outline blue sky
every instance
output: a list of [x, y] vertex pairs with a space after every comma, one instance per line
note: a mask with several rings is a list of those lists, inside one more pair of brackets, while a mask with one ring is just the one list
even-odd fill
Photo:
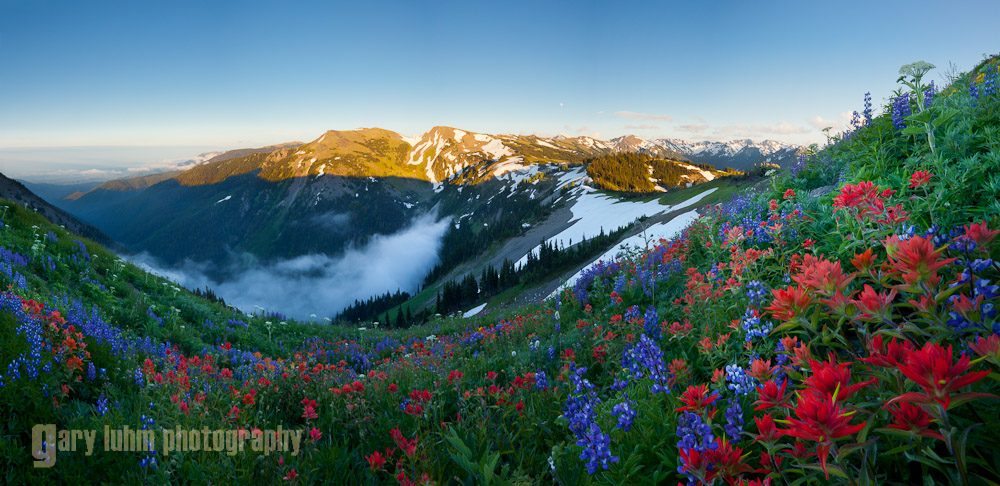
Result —
[[1000, 47], [995, 24], [996, 2], [769, 2], [473, 2], [158, 1], [152, 2], [0, 0], [0, 171], [11, 174], [145, 164], [208, 150], [314, 140], [325, 130], [377, 126], [414, 136], [440, 124], [479, 132], [589, 135], [605, 139], [631, 133], [647, 138], [673, 137], [691, 140], [749, 138], [804, 143], [821, 141], [823, 126], [842, 126], [851, 110], [860, 110], [867, 90], [878, 105], [893, 92], [899, 66], [923, 58], [939, 67], [931, 74], [940, 82], [950, 61], [964, 71]]

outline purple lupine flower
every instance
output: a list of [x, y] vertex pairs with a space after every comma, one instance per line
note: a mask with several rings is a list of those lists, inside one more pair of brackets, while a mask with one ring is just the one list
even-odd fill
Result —
[[892, 106], [892, 117], [894, 128], [898, 131], [904, 129], [906, 126], [905, 118], [911, 115], [911, 110], [909, 98], [909, 94], [904, 94], [894, 99]]
[[670, 393], [669, 382], [669, 376], [664, 363], [662, 351], [656, 343], [645, 335], [641, 333], [639, 342], [634, 345], [624, 349], [622, 355], [622, 367], [638, 380], [647, 377], [654, 382], [649, 391], [653, 393]]
[[108, 405], [108, 400], [105, 396], [103, 392], [102, 393], [96, 402], [96, 406], [98, 414], [103, 417], [109, 410]]
[[605, 470], [609, 469], [610, 463], [618, 463], [619, 457], [610, 454], [610, 435], [603, 433], [597, 424], [591, 423], [588, 429], [578, 441], [577, 445], [585, 448], [579, 457], [583, 460], [587, 460], [586, 465], [589, 474], [595, 474], [599, 465]]
[[757, 280], [753, 280], [748, 283], [746, 287], [748, 296], [751, 304], [760, 303], [770, 294], [764, 284]]
[[660, 331], [658, 315], [654, 306], [650, 305], [647, 309], [643, 319], [644, 319], [644, 332], [656, 341], [660, 338]]
[[548, 388], [547, 374], [543, 371], [538, 371], [535, 375], [535, 388], [539, 390], [544, 390]]
[[613, 415], [618, 416], [618, 422], [616, 426], [623, 429], [625, 431], [629, 431], [635, 418], [637, 413], [634, 409], [635, 402], [632, 400], [628, 400], [626, 394], [624, 401], [614, 406], [612, 411]]
[[754, 379], [748, 375], [744, 369], [738, 365], [734, 364], [725, 366], [726, 378], [729, 383], [727, 387], [738, 395], [745, 395], [755, 389], [756, 383]]
[[744, 424], [743, 411], [739, 401], [732, 398], [728, 399], [729, 406], [725, 412], [726, 424], [724, 428], [727, 435], [735, 442], [739, 440], [743, 429]]
[[871, 96], [870, 92], [866, 92], [865, 94], [864, 109], [863, 113], [864, 119], [864, 124], [869, 126], [872, 122], [872, 109]]

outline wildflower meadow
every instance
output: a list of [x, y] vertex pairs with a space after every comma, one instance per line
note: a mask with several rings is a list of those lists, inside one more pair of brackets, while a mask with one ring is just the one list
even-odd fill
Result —
[[[701, 216], [678, 235], [591, 266], [576, 282], [540, 303], [470, 319], [442, 318], [404, 331], [297, 322], [266, 310], [246, 314], [206, 300], [129, 264], [98, 245], [74, 236], [14, 202], [4, 202], [0, 232], [0, 401], [9, 418], [0, 425], [0, 482], [8, 484], [90, 482], [134, 484], [540, 484], [781, 484], [1000, 484], [1000, 259], [1000, 63], [995, 56], [941, 88], [923, 80], [934, 66], [919, 62], [901, 68], [899, 91], [878, 114], [868, 95], [851, 128], [723, 204], [702, 207]], [[92, 454], [63, 449], [53, 437], [32, 448], [34, 424], [81, 430], [233, 430], [240, 441], [278, 440], [277, 429], [301, 431], [296, 450], [211, 450], [165, 451], [161, 442], [131, 453], [107, 450], [101, 431]]]

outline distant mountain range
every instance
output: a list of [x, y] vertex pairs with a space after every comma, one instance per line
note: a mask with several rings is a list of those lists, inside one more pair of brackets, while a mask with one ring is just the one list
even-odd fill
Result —
[[[667, 190], [666, 173], [674, 186], [704, 182], [720, 174], [709, 167], [743, 169], [765, 163], [785, 165], [793, 161], [801, 148], [769, 140], [758, 144], [749, 140], [689, 143], [671, 139], [647, 140], [631, 135], [604, 141], [588, 137], [540, 137], [532, 135], [488, 135], [439, 125], [419, 137], [405, 137], [393, 131], [377, 128], [325, 132], [315, 140], [213, 154], [183, 170], [109, 181], [87, 190], [80, 190], [53, 203], [108, 233], [114, 240], [134, 251], [146, 251], [170, 264], [187, 259], [216, 262], [270, 260], [314, 253], [337, 255], [349, 246], [363, 245], [374, 235], [395, 233], [419, 214], [433, 211], [486, 225], [501, 223], [503, 214], [543, 214], [556, 199], [561, 186], [552, 168], [580, 167], [587, 160], [614, 154], [638, 153], [675, 161], [674, 167], [645, 165], [631, 174], [649, 173], [648, 189]], [[615, 168], [606, 164], [598, 182], [584, 172], [572, 183], [614, 188]]]

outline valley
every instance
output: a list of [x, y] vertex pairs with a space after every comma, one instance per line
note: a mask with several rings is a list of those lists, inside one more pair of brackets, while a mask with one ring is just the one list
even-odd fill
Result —
[[[743, 177], [733, 166], [791, 164], [801, 149], [771, 141], [761, 144], [744, 141], [690, 144], [676, 140], [645, 140], [632, 136], [606, 141], [587, 138], [488, 135], [447, 127], [436, 127], [419, 137], [409, 138], [378, 128], [326, 132], [313, 141], [217, 153], [185, 169], [108, 182], [52, 200], [54, 204], [103, 230], [142, 262], [192, 288], [212, 288], [220, 297], [247, 310], [263, 303], [250, 300], [239, 283], [260, 268], [288, 268], [305, 261], [343, 262], [347, 255], [365, 255], [376, 241], [390, 241], [426, 218], [450, 222], [446, 234], [436, 236], [441, 244], [438, 261], [423, 259], [405, 274], [428, 273], [421, 283], [412, 278], [390, 279], [369, 294], [345, 295], [348, 303], [401, 289], [414, 295], [414, 301], [404, 305], [422, 321], [435, 312], [432, 297], [448, 283], [479, 277], [486, 268], [500, 268], [507, 260], [517, 267], [525, 266], [530, 252], [538, 253], [540, 241], [550, 241], [563, 249], [604, 232], [627, 231], [638, 221], [674, 210], [653, 199], [642, 202], [632, 199], [634, 192], [665, 193], [727, 177]], [[303, 319], [311, 315], [332, 318], [346, 306], [341, 297], [324, 306], [297, 305], [278, 310]], [[304, 291], [316, 287], [325, 271], [307, 264], [299, 272], [287, 275]], [[568, 268], [537, 273], [516, 292], [552, 287]], [[597, 189], [616, 189], [628, 179], [638, 181], [624, 192], [600, 193]], [[598, 253], [602, 255], [619, 242], [610, 240]], [[471, 299], [470, 305], [489, 297], [485, 294]], [[701, 162], [709, 156], [720, 168]], [[626, 172], [627, 167], [643, 167], [640, 172]], [[592, 261], [573, 262], [575, 269]]]

